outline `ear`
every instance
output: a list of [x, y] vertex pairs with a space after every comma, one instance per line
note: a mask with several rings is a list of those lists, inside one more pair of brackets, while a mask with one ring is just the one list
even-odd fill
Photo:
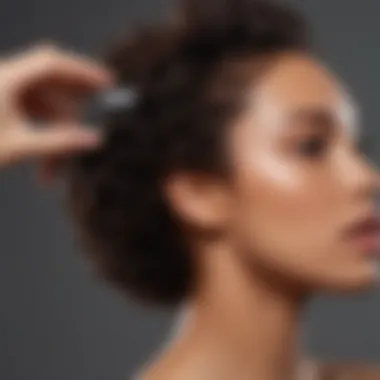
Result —
[[181, 172], [171, 175], [167, 180], [164, 187], [165, 196], [169, 203], [169, 205], [177, 216], [186, 224], [198, 228], [216, 231], [222, 229], [226, 222], [229, 214], [229, 205], [231, 201], [230, 191], [226, 182], [214, 176], [196, 173]]

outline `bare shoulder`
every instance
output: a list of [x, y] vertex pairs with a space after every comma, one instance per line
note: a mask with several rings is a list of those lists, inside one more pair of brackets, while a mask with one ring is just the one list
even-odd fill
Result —
[[[330, 362], [321, 362], [313, 360], [306, 360], [301, 363], [299, 373], [296, 380], [380, 380], [380, 364], [378, 365], [369, 363], [344, 361]], [[172, 376], [173, 374], [164, 373], [159, 373], [155, 371], [148, 371], [133, 380], [165, 380], [174, 379], [178, 380], [179, 376]]]
[[[303, 360], [300, 364], [298, 376], [296, 376], [296, 380], [380, 380], [380, 364], [378, 365], [371, 363], [357, 362], [343, 361], [327, 362], [312, 360]], [[175, 371], [169, 371], [167, 367], [164, 371], [160, 371], [156, 368], [143, 372], [133, 380], [178, 380], [179, 378], [188, 380], [188, 376], [183, 376], [183, 372], [180, 377]]]
[[303, 374], [301, 375], [303, 379], [318, 380], [380, 380], [380, 365], [377, 365], [369, 363], [357, 362], [338, 362], [320, 362], [312, 361], [305, 365], [304, 368]]

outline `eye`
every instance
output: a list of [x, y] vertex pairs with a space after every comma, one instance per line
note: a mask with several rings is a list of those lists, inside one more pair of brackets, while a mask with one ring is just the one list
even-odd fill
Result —
[[309, 137], [298, 143], [297, 148], [297, 152], [302, 156], [308, 158], [317, 158], [321, 157], [326, 153], [328, 146], [328, 142], [325, 136], [312, 136], [314, 137]]
[[313, 159], [322, 158], [331, 144], [331, 140], [336, 137], [336, 124], [334, 116], [329, 109], [319, 109], [315, 109], [304, 111], [297, 117], [297, 123], [293, 124], [300, 132], [296, 141], [296, 150], [298, 155], [308, 159]]

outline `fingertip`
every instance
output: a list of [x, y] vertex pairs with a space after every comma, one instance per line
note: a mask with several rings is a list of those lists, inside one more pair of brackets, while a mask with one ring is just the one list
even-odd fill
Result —
[[115, 74], [106, 68], [104, 72], [104, 80], [105, 84], [112, 86], [115, 85], [116, 81], [116, 78]]
[[115, 83], [115, 75], [104, 65], [96, 63], [97, 64], [91, 63], [88, 64], [91, 66], [91, 70], [89, 66], [89, 70], [90, 76], [93, 80], [95, 80], [98, 85], [106, 87], [112, 87]]

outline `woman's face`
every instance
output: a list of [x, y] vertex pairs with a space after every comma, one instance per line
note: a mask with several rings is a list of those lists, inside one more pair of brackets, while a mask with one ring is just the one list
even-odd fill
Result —
[[250, 262], [258, 268], [266, 268], [277, 275], [307, 289], [337, 291], [358, 290], [369, 286], [375, 278], [372, 251], [377, 248], [364, 245], [369, 242], [355, 238], [347, 232], [356, 223], [374, 213], [374, 196], [379, 182], [378, 175], [366, 160], [359, 148], [361, 133], [357, 120], [357, 109], [332, 74], [314, 59], [305, 55], [288, 54], [281, 57], [252, 88], [252, 99], [248, 108], [231, 133], [231, 147], [234, 165], [233, 208], [230, 228], [235, 243], [240, 245], [244, 252], [248, 252]]

